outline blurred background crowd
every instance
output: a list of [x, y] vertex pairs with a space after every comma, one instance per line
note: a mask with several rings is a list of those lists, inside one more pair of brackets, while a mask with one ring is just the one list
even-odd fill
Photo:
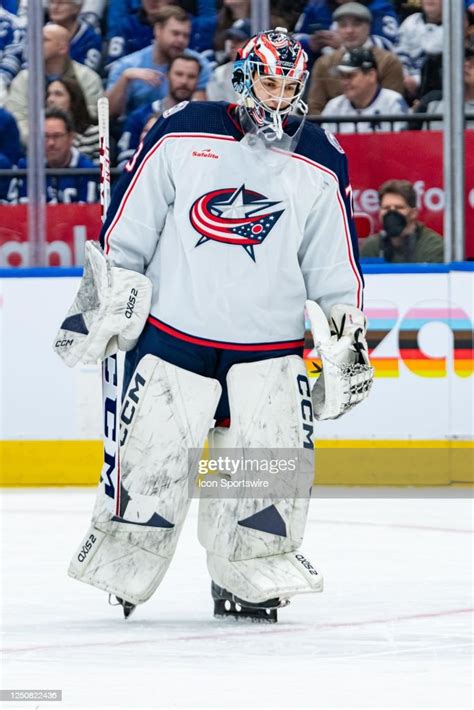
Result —
[[[232, 65], [238, 49], [251, 37], [251, 0], [41, 0], [44, 7], [43, 45], [45, 88], [45, 112], [44, 131], [47, 168], [92, 168], [99, 160], [97, 99], [106, 94], [110, 105], [112, 144], [112, 165], [123, 168], [150, 127], [165, 110], [184, 100], [237, 101], [231, 83]], [[337, 133], [439, 129], [443, 109], [442, 64], [443, 34], [442, 0], [271, 0], [271, 25], [285, 27], [300, 40], [308, 54], [310, 75], [305, 97], [309, 110], [307, 116], [324, 118], [323, 126]], [[27, 0], [0, 0], [0, 168], [25, 168], [28, 131]], [[474, 114], [474, 1], [458, 0], [465, 4], [464, 51], [464, 85], [466, 114]], [[94, 202], [98, 197], [89, 177], [75, 178], [68, 193], [68, 179], [63, 176], [58, 182], [48, 178], [47, 201]], [[14, 205], [26, 200], [25, 177], [0, 178], [0, 201]], [[419, 121], [405, 120], [411, 113], [422, 116]], [[392, 120], [377, 119], [390, 115]]]

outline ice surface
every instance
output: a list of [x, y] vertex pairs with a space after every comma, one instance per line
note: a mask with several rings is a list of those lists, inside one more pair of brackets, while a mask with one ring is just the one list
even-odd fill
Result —
[[312, 502], [303, 551], [325, 576], [324, 594], [295, 598], [289, 607], [280, 611], [277, 626], [214, 620], [204, 553], [196, 540], [197, 506], [194, 500], [172, 567], [154, 597], [125, 622], [120, 609], [108, 606], [106, 594], [65, 576], [69, 559], [86, 529], [95, 493], [87, 489], [2, 491], [2, 623], [4, 635], [1, 688], [63, 689], [62, 703], [3, 703], [6, 708], [183, 708], [472, 708], [472, 505], [470, 498], [454, 498], [440, 490], [423, 492], [424, 498], [412, 498], [409, 491], [397, 498], [366, 498], [360, 489], [335, 489]]

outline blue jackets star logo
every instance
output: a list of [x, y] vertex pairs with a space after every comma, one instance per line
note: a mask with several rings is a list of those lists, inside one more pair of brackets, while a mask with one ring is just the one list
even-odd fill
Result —
[[194, 228], [201, 235], [195, 247], [200, 246], [210, 240], [229, 244], [242, 246], [249, 256], [255, 261], [254, 247], [262, 243], [285, 210], [269, 211], [274, 206], [280, 204], [280, 201], [270, 201], [263, 195], [254, 191], [246, 189], [244, 184], [238, 188], [226, 188], [210, 192], [203, 195], [194, 202], [190, 211], [190, 219]]

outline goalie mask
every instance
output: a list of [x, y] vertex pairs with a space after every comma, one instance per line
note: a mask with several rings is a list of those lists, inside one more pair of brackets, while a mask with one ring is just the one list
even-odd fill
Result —
[[276, 29], [260, 33], [252, 38], [238, 52], [233, 71], [232, 81], [235, 91], [241, 95], [240, 112], [242, 125], [246, 132], [252, 131], [263, 137], [269, 142], [280, 141], [284, 136], [285, 118], [291, 113], [301, 112], [304, 117], [308, 109], [302, 98], [308, 76], [307, 65], [307, 56], [300, 43], [291, 37], [285, 28], [277, 27]]

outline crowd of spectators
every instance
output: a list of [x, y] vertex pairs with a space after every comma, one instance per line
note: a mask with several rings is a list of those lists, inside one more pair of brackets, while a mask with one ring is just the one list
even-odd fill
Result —
[[[251, 35], [251, 0], [42, 0], [44, 9], [43, 45], [44, 51], [46, 164], [53, 168], [53, 154], [63, 146], [62, 167], [75, 165], [82, 156], [93, 166], [98, 163], [97, 99], [104, 94], [109, 98], [114, 165], [125, 166], [147, 129], [165, 110], [184, 100], [236, 100], [230, 81], [235, 54]], [[310, 116], [326, 118], [323, 126], [337, 133], [439, 128], [438, 121], [407, 122], [403, 117], [413, 113], [438, 114], [442, 112], [442, 66], [443, 33], [442, 0], [270, 0], [271, 26], [285, 26], [300, 40], [308, 54], [310, 74], [306, 97]], [[28, 70], [26, 58], [27, 0], [0, 0], [0, 167], [20, 166], [28, 144]], [[465, 6], [465, 68], [466, 113], [474, 109], [474, 0], [460, 0]], [[4, 179], [0, 179], [0, 201], [24, 198], [24, 181], [18, 180], [8, 190]], [[48, 200], [84, 200], [84, 190], [54, 189], [48, 185]], [[377, 118], [382, 115], [398, 115], [400, 120], [388, 122]], [[87, 186], [87, 201], [93, 195]]]

